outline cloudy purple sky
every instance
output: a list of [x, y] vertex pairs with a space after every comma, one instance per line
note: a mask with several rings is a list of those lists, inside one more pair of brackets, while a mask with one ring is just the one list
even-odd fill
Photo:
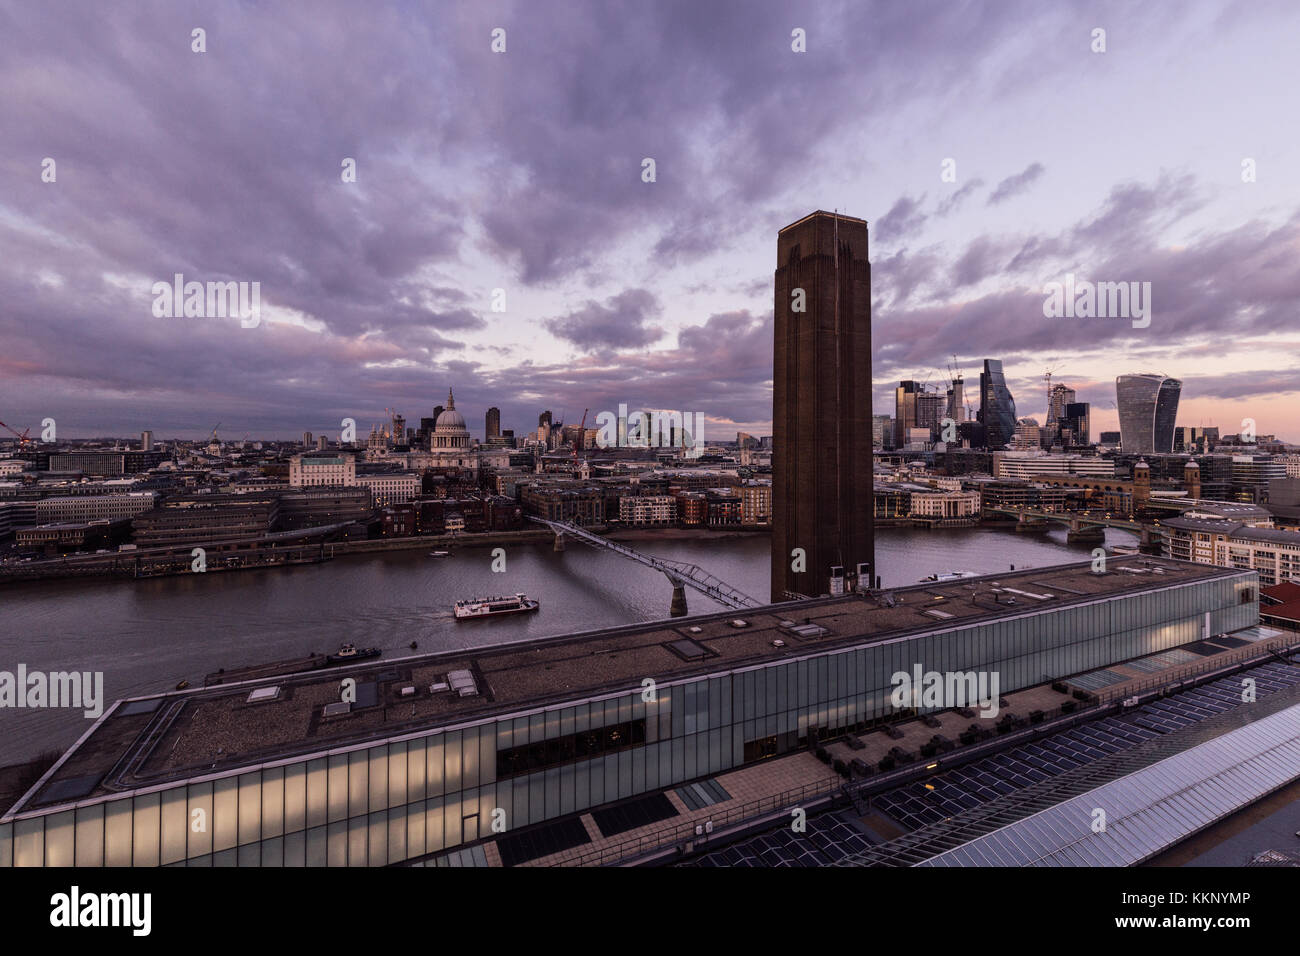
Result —
[[[1300, 9], [1293, 3], [737, 2], [193, 3], [3, 2], [0, 24], [0, 418], [23, 429], [51, 416], [67, 438], [154, 430], [160, 436], [200, 436], [220, 420], [224, 437], [334, 433], [345, 416], [367, 429], [391, 405], [415, 421], [452, 387], [476, 434], [488, 404], [501, 406], [504, 427], [531, 428], [543, 407], [572, 420], [622, 403], [705, 412], [713, 437], [770, 430], [772, 285], [777, 229], [816, 208], [837, 208], [872, 224], [876, 412], [892, 413], [892, 384], [915, 375], [939, 382], [954, 352], [972, 382], [983, 357], [1003, 358], [1021, 415], [1044, 416], [1043, 367], [1094, 403], [1094, 430], [1115, 427], [1114, 375], [1152, 368], [1184, 379], [1180, 423], [1235, 429], [1250, 416], [1261, 431], [1300, 441], [1300, 143], [1295, 127]], [[1069, 273], [1096, 281], [1151, 281], [1154, 315], [1145, 330], [1121, 319], [1044, 319], [1043, 286]], [[179, 272], [194, 280], [260, 281], [263, 319], [257, 329], [219, 318], [155, 318], [151, 286]], [[343, 158], [356, 158], [357, 183], [340, 181]], [[656, 159], [657, 182], [641, 182], [642, 158]], [[192, 28], [206, 30], [206, 53], [191, 52]], [[504, 55], [489, 49], [495, 27], [507, 30]], [[792, 29], [806, 30], [807, 53], [791, 51]], [[506, 290], [506, 312], [491, 311], [493, 288]], [[44, 158], [56, 160], [56, 182], [41, 182]], [[1106, 53], [1092, 52], [1094, 28], [1106, 30]], [[1242, 160], [1255, 161], [1256, 182], [1242, 182]], [[956, 160], [956, 182], [940, 179], [946, 158]]]

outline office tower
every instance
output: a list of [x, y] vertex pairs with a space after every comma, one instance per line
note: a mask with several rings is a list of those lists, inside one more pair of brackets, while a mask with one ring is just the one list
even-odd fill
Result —
[[322, 435], [316, 437], [316, 446], [317, 450], [322, 451], [326, 450], [327, 446], [327, 440], [326, 436]]
[[1050, 428], [1056, 425], [1064, 414], [1064, 409], [1067, 404], [1076, 403], [1076, 392], [1063, 384], [1057, 384], [1051, 388], [1049, 395], [1049, 402], [1047, 418], [1047, 426]]
[[872, 422], [873, 446], [884, 450], [890, 450], [894, 448], [894, 421], [889, 415], [872, 415]]
[[489, 408], [486, 413], [485, 434], [485, 442], [500, 437], [500, 412], [499, 408], [494, 406]]
[[428, 417], [421, 417], [419, 427], [416, 431], [413, 441], [419, 445], [419, 447], [427, 449], [431, 447], [431, 439], [436, 427], [436, 419]]
[[947, 397], [935, 391], [929, 391], [924, 388], [916, 395], [916, 428], [929, 428], [932, 433], [938, 430], [946, 412], [947, 402]]
[[1067, 447], [1082, 447], [1090, 444], [1090, 403], [1071, 402], [1064, 405], [1061, 415], [1057, 422], [1057, 433], [1062, 444]]
[[1012, 444], [1016, 449], [1029, 450], [1042, 448], [1043, 427], [1039, 425], [1035, 418], [1023, 418], [1017, 422]]
[[302, 445], [305, 450], [310, 450], [313, 443], [313, 434], [309, 431], [303, 432]]
[[894, 447], [901, 448], [905, 446], [910, 429], [917, 426], [916, 411], [916, 401], [921, 386], [913, 380], [901, 381], [895, 390]]
[[1014, 436], [1017, 422], [1014, 398], [1006, 384], [1001, 361], [985, 359], [980, 377], [980, 407], [977, 420], [985, 427], [986, 447], [990, 450], [1000, 450], [1010, 444]]
[[551, 410], [545, 410], [538, 418], [539, 427], [546, 424], [549, 433], [549, 429], [553, 422], [552, 414]]
[[141, 441], [141, 451], [153, 451], [153, 432], [150, 430], [146, 430], [142, 432]]
[[1159, 373], [1136, 373], [1119, 376], [1116, 380], [1117, 403], [1120, 425], [1122, 451], [1126, 454], [1172, 453], [1175, 422], [1182, 382]]
[[[1176, 428], [1175, 451], [1185, 451], [1191, 453], [1207, 453], [1219, 439], [1219, 427], [1189, 427]], [[1183, 432], [1183, 439], [1180, 447], [1177, 436], [1178, 432]]]
[[945, 414], [955, 422], [959, 423], [965, 420], [964, 391], [964, 380], [962, 376], [957, 376], [952, 379], [952, 383], [946, 394], [947, 402]]
[[774, 276], [775, 314], [774, 345], [772, 599], [783, 600], [790, 594], [837, 593], [857, 582], [868, 586], [875, 571], [871, 434], [871, 315], [868, 228], [864, 220], [818, 211], [782, 229], [778, 235], [778, 265]]

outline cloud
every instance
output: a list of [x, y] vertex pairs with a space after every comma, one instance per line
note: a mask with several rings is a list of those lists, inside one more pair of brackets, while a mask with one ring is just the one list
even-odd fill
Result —
[[927, 216], [919, 211], [925, 196], [918, 200], [908, 196], [903, 196], [898, 199], [885, 215], [876, 221], [876, 234], [879, 240], [885, 243], [895, 243], [918, 233], [924, 227]]
[[988, 201], [988, 205], [995, 205], [1024, 192], [1044, 173], [1045, 168], [1040, 162], [1035, 162], [1019, 173], [1008, 177], [999, 182], [990, 195]]
[[935, 213], [940, 217], [946, 217], [957, 210], [975, 191], [984, 185], [984, 181], [978, 177], [969, 180], [959, 188], [940, 202]]
[[651, 318], [660, 314], [662, 308], [657, 298], [646, 289], [633, 289], [625, 291], [601, 304], [589, 299], [583, 307], [564, 316], [542, 320], [543, 324], [551, 333], [572, 343], [584, 351], [592, 351], [602, 347], [619, 349], [650, 345], [662, 337], [665, 332], [661, 327], [647, 324]]
[[[1007, 357], [1080, 339], [1115, 351], [1280, 334], [1293, 319], [1297, 295], [1295, 196], [1278, 192], [1266, 222], [1244, 205], [1217, 219], [1192, 217], [1217, 198], [1216, 186], [1185, 171], [1156, 174], [1136, 151], [1119, 184], [1100, 171], [1078, 188], [1096, 207], [1066, 223], [963, 235], [950, 231], [986, 187], [978, 178], [930, 198], [910, 175], [917, 131], [953, 120], [955, 110], [982, 123], [1029, 90], [1078, 83], [1078, 59], [1047, 59], [1021, 36], [1057, 37], [1075, 29], [1076, 14], [1027, 3], [802, 4], [809, 53], [791, 52], [789, 4], [768, 0], [575, 1], [560, 11], [533, 4], [469, 5], [445, 17], [414, 16], [409, 4], [373, 3], [359, 32], [351, 4], [321, 0], [308, 13], [285, 4], [202, 6], [149, 0], [125, 8], [82, 2], [25, 5], [0, 34], [0, 167], [0, 358], [6, 422], [59, 418], [61, 434], [203, 433], [217, 417], [265, 435], [336, 429], [339, 419], [430, 408], [452, 383], [467, 410], [496, 405], [526, 423], [543, 406], [574, 407], [630, 395], [671, 408], [690, 403], [722, 419], [751, 422], [770, 408], [772, 275], [776, 230], [814, 208], [850, 204], [872, 223], [877, 372], [934, 365], [964, 344]], [[1126, 326], [1054, 327], [1041, 320], [1041, 284], [1070, 269], [1096, 279], [1152, 280], [1156, 315], [1142, 339]], [[150, 313], [149, 285], [181, 271], [187, 278], [257, 281], [276, 320], [251, 331], [220, 320], [157, 320]], [[1230, 28], [1255, 41], [1277, 16], [1246, 8], [1227, 26], [1177, 39], [1185, 52], [1198, 37], [1214, 50]], [[1073, 143], [995, 185], [988, 204], [1025, 194]], [[188, 38], [198, 9], [208, 24], [208, 53], [192, 54]], [[490, 312], [490, 291], [509, 287], [512, 312]], [[508, 53], [490, 52], [490, 29], [508, 25]], [[1162, 15], [1147, 12], [1129, 30], [1149, 37]], [[39, 160], [57, 158], [57, 183], [40, 182]], [[357, 160], [357, 183], [340, 181], [343, 158]], [[656, 159], [657, 182], [641, 181], [643, 158]]]

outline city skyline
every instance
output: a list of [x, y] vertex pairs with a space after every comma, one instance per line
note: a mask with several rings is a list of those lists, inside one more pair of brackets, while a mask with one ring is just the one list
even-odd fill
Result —
[[[308, 29], [297, 14], [272, 10], [212, 19], [205, 53], [190, 51], [191, 13], [161, 7], [138, 22], [114, 10], [67, 26], [31, 10], [6, 33], [4, 128], [0, 164], [10, 188], [0, 210], [4, 420], [23, 429], [53, 416], [70, 438], [112, 433], [204, 434], [217, 419], [241, 436], [320, 432], [393, 405], [413, 419], [450, 382], [476, 414], [494, 404], [516, 429], [541, 407], [688, 406], [702, 410], [713, 434], [770, 431], [772, 322], [766, 236], [810, 207], [866, 218], [875, 233], [874, 411], [888, 410], [894, 385], [956, 357], [970, 379], [984, 357], [1003, 360], [1012, 394], [1030, 396], [1048, 359], [1069, 355], [1059, 374], [1093, 410], [1093, 432], [1119, 427], [1112, 402], [1115, 370], [1159, 366], [1184, 381], [1182, 423], [1236, 431], [1242, 419], [1296, 442], [1297, 351], [1287, 306], [1300, 290], [1293, 249], [1300, 240], [1300, 196], [1284, 174], [1300, 157], [1279, 126], [1293, 12], [1196, 4], [1171, 30], [1164, 14], [1096, 3], [1049, 10], [1014, 4], [956, 10], [936, 4], [926, 21], [819, 5], [795, 12], [771, 4], [688, 9], [576, 8], [564, 18], [487, 3], [444, 24], [421, 23], [412, 7], [383, 9], [384, 42], [354, 36], [325, 16]], [[1146, 329], [1108, 318], [1045, 319], [1043, 287], [1073, 274], [1097, 281], [1150, 281], [1155, 313]], [[263, 319], [254, 329], [228, 319], [155, 317], [150, 288], [180, 272], [201, 281], [260, 281]], [[430, 92], [494, 94], [478, 113], [451, 116], [430, 105]], [[348, 98], [322, 101], [317, 92], [344, 60], [376, 81], [350, 85]], [[94, 83], [95, 67], [137, 53], [147, 65], [108, 84]], [[1066, 102], [1080, 129], [1058, 138], [1041, 135]], [[1123, 156], [1095, 148], [1089, 129], [1135, 140]], [[1183, 120], [1189, 103], [1219, 122], [1215, 136]], [[490, 31], [510, 27], [507, 52], [491, 53]], [[1097, 23], [1109, 31], [1105, 54], [1088, 49]], [[807, 30], [807, 53], [790, 52], [792, 28]], [[855, 119], [849, 142], [836, 137], [845, 114]], [[56, 180], [42, 182], [44, 158], [57, 161]], [[645, 157], [657, 161], [655, 182], [642, 181]], [[340, 180], [344, 160], [355, 161], [356, 183]], [[1258, 164], [1255, 182], [1242, 182], [1243, 160]], [[496, 288], [506, 291], [506, 312], [491, 311]], [[244, 90], [243, 70], [262, 79]]]

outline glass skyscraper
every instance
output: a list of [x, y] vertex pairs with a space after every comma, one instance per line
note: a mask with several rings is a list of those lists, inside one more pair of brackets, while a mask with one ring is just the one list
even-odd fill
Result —
[[1014, 398], [1006, 385], [1001, 360], [985, 360], [980, 378], [980, 398], [979, 421], [985, 426], [987, 449], [999, 450], [1009, 445], [1015, 435], [1017, 420]]
[[1116, 380], [1117, 405], [1120, 423], [1121, 447], [1125, 454], [1173, 453], [1175, 422], [1182, 382], [1159, 373], [1137, 373], [1119, 376]]

